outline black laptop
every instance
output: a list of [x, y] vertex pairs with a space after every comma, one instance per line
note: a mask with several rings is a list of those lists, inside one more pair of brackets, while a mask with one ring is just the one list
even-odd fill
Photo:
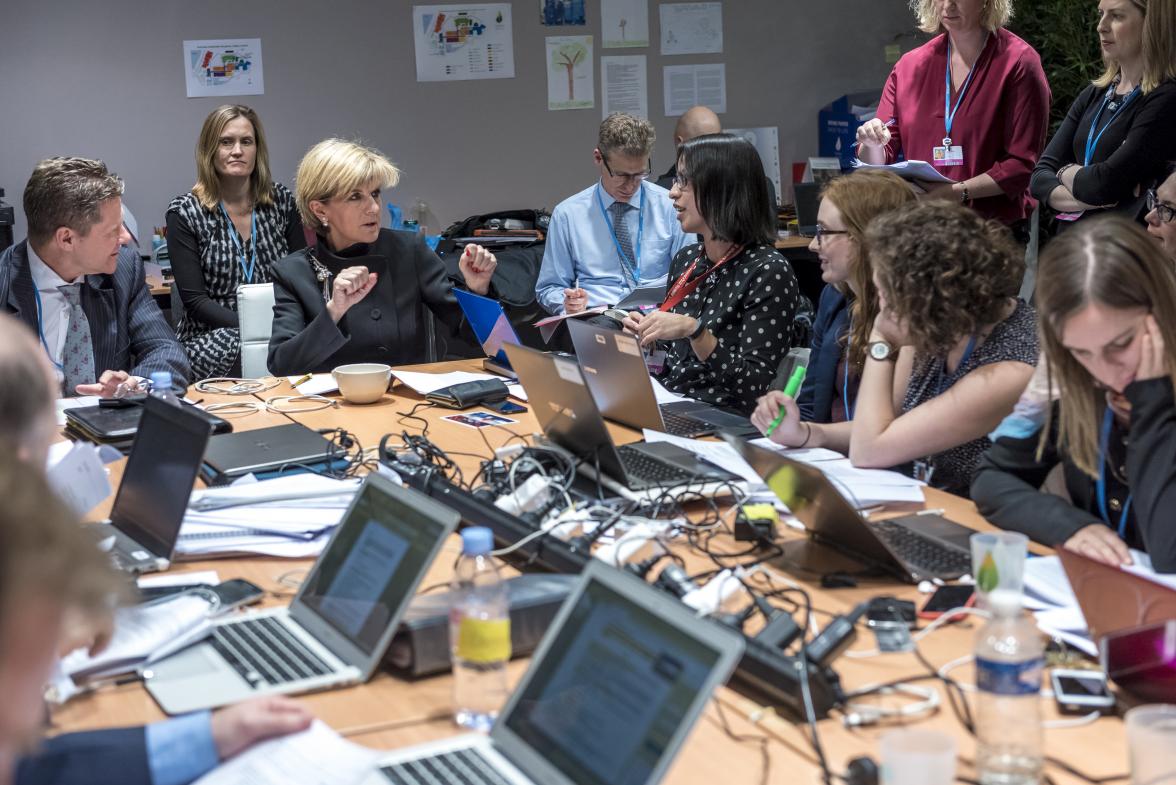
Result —
[[299, 423], [284, 425], [236, 433], [217, 435], [210, 440], [201, 472], [208, 485], [224, 485], [248, 474], [254, 474], [260, 479], [298, 471], [321, 471], [341, 468], [346, 462], [345, 450], [315, 431]]

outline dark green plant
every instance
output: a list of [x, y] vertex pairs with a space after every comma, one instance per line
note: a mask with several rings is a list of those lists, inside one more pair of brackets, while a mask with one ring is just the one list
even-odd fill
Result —
[[1014, 7], [1015, 14], [1008, 27], [1036, 49], [1040, 56], [1052, 93], [1050, 135], [1054, 132], [1063, 119], [1074, 99], [1092, 80], [1100, 75], [1103, 67], [1096, 29], [1097, 17], [1097, 0], [1016, 0]]

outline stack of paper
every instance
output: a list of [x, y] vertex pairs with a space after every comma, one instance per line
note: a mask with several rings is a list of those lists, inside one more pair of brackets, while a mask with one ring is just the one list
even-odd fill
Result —
[[177, 545], [177, 554], [190, 558], [215, 555], [256, 554], [294, 558], [317, 556], [340, 521], [359, 486], [359, 479], [338, 480], [311, 474], [303, 474], [194, 492], [189, 502]]
[[197, 781], [196, 785], [343, 785], [364, 782], [374, 771], [379, 753], [348, 741], [317, 719], [306, 731], [259, 743], [220, 766]]
[[877, 469], [863, 469], [854, 467], [849, 459], [834, 451], [823, 449], [790, 450], [761, 437], [751, 443], [776, 450], [795, 460], [807, 463], [819, 469], [829, 477], [848, 500], [860, 509], [890, 503], [923, 503], [925, 499], [922, 483], [897, 472]]

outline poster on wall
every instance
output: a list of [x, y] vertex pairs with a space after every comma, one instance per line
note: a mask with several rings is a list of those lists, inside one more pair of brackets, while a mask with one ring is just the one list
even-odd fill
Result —
[[581, 26], [586, 25], [585, 0], [539, 0], [541, 24], [545, 26], [557, 26], [572, 25]]
[[422, 5], [413, 7], [413, 19], [417, 78], [418, 82], [474, 80], [515, 77], [511, 9], [509, 2], [468, 6], [448, 5]]
[[742, 129], [732, 128], [725, 128], [723, 132], [744, 138], [754, 146], [759, 154], [764, 168], [765, 174], [773, 183], [777, 195], [781, 195], [781, 175], [779, 148], [777, 127], [759, 127]]
[[603, 118], [614, 112], [622, 112], [648, 120], [647, 64], [645, 55], [629, 55], [627, 56], [605, 56], [601, 58], [602, 100]]
[[263, 64], [260, 38], [248, 39], [183, 40], [183, 55], [186, 78], [187, 97], [214, 97], [264, 94]]
[[601, 0], [601, 28], [602, 48], [636, 48], [649, 46], [649, 19], [648, 0]]
[[698, 3], [667, 3], [659, 6], [661, 34], [661, 55], [714, 54], [723, 53], [722, 19], [722, 5], [718, 2]]
[[667, 66], [663, 68], [665, 114], [669, 117], [680, 116], [693, 106], [705, 106], [720, 114], [726, 112], [725, 64]]
[[548, 110], [586, 109], [594, 107], [594, 69], [592, 36], [556, 36], [546, 38], [548, 89]]

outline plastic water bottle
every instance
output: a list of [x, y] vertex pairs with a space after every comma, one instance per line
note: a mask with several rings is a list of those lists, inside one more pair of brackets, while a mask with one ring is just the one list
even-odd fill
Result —
[[1043, 730], [1040, 701], [1044, 656], [1042, 637], [1035, 623], [1022, 611], [1020, 592], [996, 589], [987, 597], [987, 604], [993, 615], [977, 636], [975, 648], [977, 699], [975, 717], [977, 741], [976, 765], [981, 785], [1036, 785], [1041, 781], [1043, 761]]
[[179, 399], [173, 390], [173, 379], [171, 373], [164, 371], [151, 372], [150, 379], [152, 396], [172, 405], [177, 406], [181, 405]]
[[509, 599], [497, 566], [489, 554], [493, 547], [492, 531], [485, 527], [469, 527], [462, 531], [463, 554], [457, 563], [452, 586], [454, 598], [449, 617], [450, 625], [451, 659], [453, 664], [455, 720], [459, 726], [483, 732], [489, 731], [507, 696], [506, 666], [511, 654]]

